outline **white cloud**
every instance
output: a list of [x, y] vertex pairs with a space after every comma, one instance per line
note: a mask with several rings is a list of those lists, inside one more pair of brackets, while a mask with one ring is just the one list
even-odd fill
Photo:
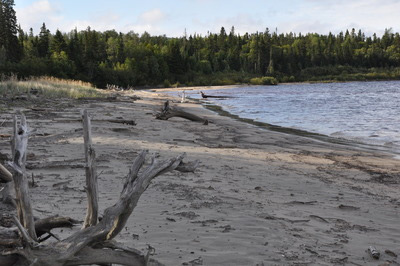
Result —
[[233, 16], [223, 18], [223, 17], [216, 18], [211, 20], [206, 20], [197, 18], [193, 18], [192, 21], [193, 28], [188, 28], [189, 34], [195, 33], [203, 34], [207, 32], [215, 33], [219, 33], [223, 26], [228, 35], [232, 26], [234, 26], [236, 35], [237, 34], [253, 33], [257, 31], [265, 31], [266, 26], [260, 18], [246, 14], [238, 14]]
[[243, 34], [247, 32], [249, 33], [253, 33], [257, 31], [264, 31], [266, 26], [263, 22], [262, 19], [246, 14], [238, 14], [236, 15], [231, 17], [225, 18], [220, 18], [216, 20], [213, 23], [217, 28], [214, 29], [220, 31], [221, 26], [224, 26], [226, 31], [229, 32], [232, 26], [236, 27], [235, 28], [235, 32], [238, 33]]
[[290, 32], [298, 34], [299, 33], [305, 34], [308, 33], [313, 33], [326, 34], [333, 30], [332, 29], [333, 25], [330, 23], [325, 23], [317, 20], [313, 21], [309, 21], [307, 20], [303, 21], [297, 20], [299, 21], [295, 21], [283, 23], [277, 26], [278, 32], [279, 33], [288, 33]]
[[132, 21], [122, 17], [116, 13], [109, 11], [103, 14], [97, 14], [94, 16], [87, 15], [84, 19], [69, 19], [61, 15], [62, 8], [60, 8], [48, 0], [42, 0], [31, 3], [31, 5], [16, 9], [18, 22], [26, 33], [32, 26], [35, 34], [39, 33], [43, 22], [45, 23], [47, 28], [53, 33], [58, 29], [65, 32], [69, 32], [75, 28], [79, 30], [84, 30], [88, 27], [92, 28], [93, 30], [102, 31], [115, 29], [117, 31], [127, 32], [132, 30], [139, 33], [146, 31], [152, 34], [164, 34], [167, 32], [162, 32], [160, 25], [168, 16], [159, 9], [155, 9], [149, 10], [139, 15]]
[[57, 29], [59, 23], [63, 20], [63, 16], [60, 15], [59, 8], [51, 3], [47, 0], [41, 0], [32, 3], [32, 4], [23, 8], [16, 8], [18, 22], [25, 31], [29, 31], [29, 28], [33, 28], [35, 33], [39, 32], [43, 22], [46, 23], [46, 28]]
[[165, 34], [161, 29], [160, 25], [168, 16], [159, 9], [154, 9], [145, 12], [139, 15], [133, 22], [123, 18], [117, 14], [109, 12], [107, 14], [97, 15], [91, 19], [85, 20], [78, 20], [66, 23], [64, 28], [68, 31], [75, 28], [79, 30], [84, 30], [90, 26], [94, 30], [101, 31], [110, 30], [114, 30], [118, 31], [125, 32], [133, 31], [138, 33], [142, 33], [146, 31], [154, 35], [158, 35]]
[[328, 31], [337, 32], [352, 28], [361, 29], [369, 36], [373, 33], [382, 34], [386, 28], [394, 27], [395, 32], [399, 30], [398, 26], [400, 23], [400, 16], [397, 14], [400, 9], [400, 0], [353, 0], [349, 1], [345, 0], [324, 0], [326, 1], [307, 0], [308, 5], [299, 10], [299, 14], [305, 14], [304, 18], [300, 16], [298, 20], [294, 20], [294, 22], [298, 22], [298, 27], [311, 20], [319, 22], [313, 26], [309, 25], [312, 30], [310, 31], [325, 33]]
[[145, 12], [139, 16], [139, 23], [150, 24], [156, 24], [162, 21], [166, 18], [166, 15], [159, 9], [155, 9]]
[[121, 30], [125, 32], [133, 31], [139, 33], [148, 32], [153, 35], [162, 35], [167, 33], [164, 28], [162, 28], [163, 23], [169, 16], [160, 9], [153, 9], [140, 14], [135, 22], [125, 23]]
[[[304, 0], [300, 1], [282, 0], [276, 4], [271, 4], [267, 2], [248, 0], [248, 5], [258, 6], [253, 9], [248, 9], [241, 5], [235, 4], [236, 1], [231, 2], [223, 12], [219, 9], [228, 3], [222, 0], [191, 0], [198, 5], [192, 5], [185, 0], [180, 0], [182, 9], [171, 9], [160, 4], [160, 8], [148, 9], [132, 17], [123, 15], [120, 9], [114, 7], [99, 15], [94, 13], [68, 10], [69, 5], [61, 6], [61, 1], [37, 0], [28, 6], [16, 9], [18, 21], [26, 32], [31, 26], [37, 34], [43, 22], [53, 32], [58, 28], [66, 33], [76, 27], [80, 30], [84, 30], [89, 26], [93, 29], [100, 31], [114, 29], [118, 31], [127, 32], [132, 30], [139, 33], [146, 31], [153, 35], [166, 34], [170, 36], [182, 36], [184, 29], [190, 34], [196, 33], [205, 34], [209, 31], [218, 33], [223, 25], [228, 33], [233, 25], [237, 33], [264, 31], [267, 26], [273, 32], [277, 27], [279, 32], [291, 32], [300, 33], [314, 32], [326, 34], [330, 31], [336, 33], [353, 28], [363, 30], [368, 36], [375, 32], [379, 35], [387, 28], [392, 28], [395, 32], [400, 31], [400, 17], [397, 13], [400, 9], [400, 0]], [[203, 6], [209, 7], [209, 12], [205, 12], [202, 8], [196, 8], [201, 2]], [[73, 18], [67, 16], [73, 12]], [[143, 3], [144, 8], [147, 3]]]
[[64, 22], [62, 27], [65, 31], [69, 31], [75, 28], [77, 28], [78, 31], [87, 29], [89, 27], [94, 30], [99, 31], [113, 30], [114, 29], [118, 31], [120, 27], [119, 28], [119, 23], [121, 19], [119, 15], [109, 12], [110, 13], [100, 15], [96, 15], [96, 16], [88, 20], [82, 20], [66, 21]]

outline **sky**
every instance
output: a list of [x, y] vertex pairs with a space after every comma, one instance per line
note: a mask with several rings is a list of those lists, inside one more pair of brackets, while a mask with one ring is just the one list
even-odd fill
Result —
[[261, 32], [268, 28], [279, 33], [312, 33], [326, 34], [331, 32], [336, 34], [347, 29], [360, 29], [369, 36], [376, 32], [380, 37], [385, 30], [391, 28], [395, 32], [400, 32], [400, 0], [281, 0], [277, 1], [267, 0], [147, 0], [38, 0], [15, 0], [15, 6], [18, 22], [26, 32], [33, 27], [34, 33], [38, 33], [43, 22], [46, 23], [46, 27], [53, 33], [58, 29], [63, 32], [68, 32], [74, 29], [83, 30], [89, 26], [93, 29], [98, 31], [113, 30], [125, 33], [132, 31], [141, 34], [146, 31], [152, 35], [166, 35], [170, 37], [178, 37], [183, 36], [185, 32], [189, 35], [198, 34], [205, 36], [209, 32], [218, 33], [223, 26], [228, 33], [235, 26], [235, 32], [239, 34]]

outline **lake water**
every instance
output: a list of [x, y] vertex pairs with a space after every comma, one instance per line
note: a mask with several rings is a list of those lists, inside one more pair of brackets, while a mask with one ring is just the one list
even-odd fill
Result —
[[[241, 117], [284, 127], [293, 128], [326, 135], [337, 138], [349, 139], [368, 144], [374, 144], [396, 153], [400, 153], [400, 81], [381, 81], [376, 82], [325, 83], [321, 84], [286, 84], [275, 86], [245, 86], [236, 88], [204, 91], [208, 95], [228, 96], [233, 98], [219, 99], [207, 99], [207, 101], [220, 106], [225, 110]], [[201, 98], [197, 91], [186, 91], [188, 96], [194, 98]]]

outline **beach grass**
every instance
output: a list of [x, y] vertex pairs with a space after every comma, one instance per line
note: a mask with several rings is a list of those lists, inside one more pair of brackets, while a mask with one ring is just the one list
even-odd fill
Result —
[[40, 96], [50, 98], [72, 98], [76, 99], [86, 97], [106, 97], [106, 94], [89, 83], [81, 81], [60, 79], [52, 77], [33, 77], [23, 80], [18, 80], [15, 76], [0, 79], [0, 94], [3, 95], [17, 96], [18, 95], [29, 94], [33, 91]]

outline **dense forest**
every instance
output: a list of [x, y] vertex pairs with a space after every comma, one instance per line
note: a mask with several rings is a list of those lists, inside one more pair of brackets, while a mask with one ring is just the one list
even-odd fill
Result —
[[61, 78], [76, 79], [91, 82], [100, 88], [110, 84], [124, 87], [147, 86], [168, 86], [181, 84], [190, 85], [223, 85], [241, 83], [266, 84], [275, 83], [275, 79], [282, 82], [325, 80], [359, 80], [400, 79], [400, 35], [387, 28], [381, 38], [376, 35], [367, 36], [360, 30], [350, 29], [335, 35], [331, 33], [325, 35], [314, 33], [301, 34], [272, 32], [267, 28], [262, 32], [241, 35], [236, 33], [233, 26], [228, 32], [222, 27], [219, 33], [208, 33], [205, 37], [197, 34], [175, 38], [165, 36], [152, 36], [146, 32], [140, 35], [132, 31], [128, 33], [119, 33], [114, 30], [102, 32], [89, 28], [82, 31], [73, 30], [68, 33], [57, 31], [51, 34], [44, 22], [38, 35], [33, 34], [33, 29], [25, 33], [18, 25], [13, 0], [0, 0], [0, 72], [6, 75], [14, 74], [21, 77], [49, 75]]

